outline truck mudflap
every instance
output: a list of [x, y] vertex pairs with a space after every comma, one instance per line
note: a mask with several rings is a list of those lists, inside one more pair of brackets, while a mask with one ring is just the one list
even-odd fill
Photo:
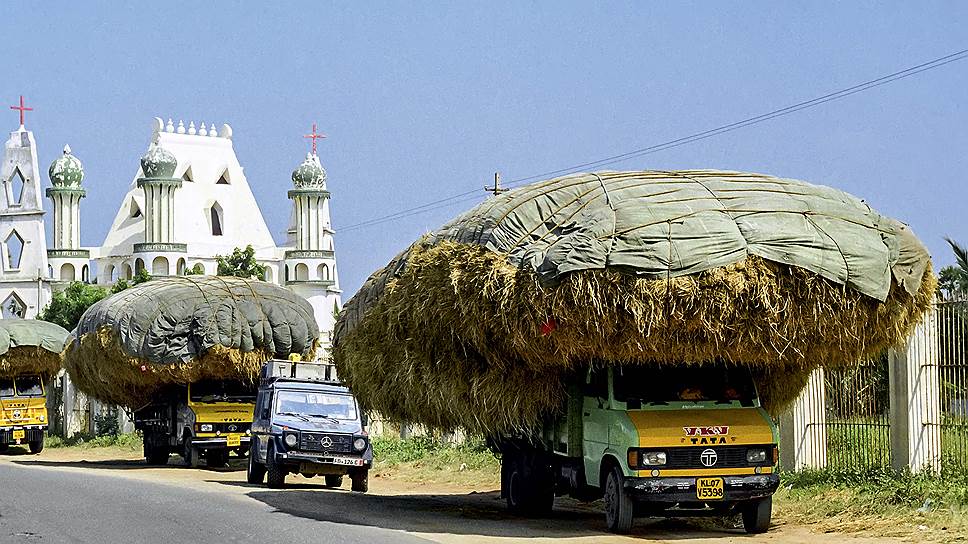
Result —
[[[775, 474], [764, 475], [699, 477], [635, 478], [626, 478], [625, 486], [636, 501], [670, 503], [690, 503], [703, 502], [709, 504], [724, 503], [769, 497], [776, 491], [779, 485], [779, 476]], [[722, 492], [710, 493], [707, 488], [715, 488], [721, 485]], [[699, 489], [699, 480], [704, 480], [703, 489]]]

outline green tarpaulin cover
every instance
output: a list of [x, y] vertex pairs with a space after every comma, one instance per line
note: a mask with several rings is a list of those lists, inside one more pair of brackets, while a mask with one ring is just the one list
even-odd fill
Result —
[[31, 347], [39, 347], [56, 354], [60, 354], [66, 344], [69, 332], [58, 325], [46, 321], [11, 318], [13, 319], [0, 319], [0, 355], [6, 354], [10, 348], [30, 346]]

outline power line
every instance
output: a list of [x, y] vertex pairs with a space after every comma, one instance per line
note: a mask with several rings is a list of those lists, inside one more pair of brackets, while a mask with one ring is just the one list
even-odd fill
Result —
[[[968, 58], [968, 49], [965, 49], [821, 96], [755, 116], [672, 140], [620, 154], [508, 181], [504, 186], [509, 188], [535, 180], [573, 173], [582, 169], [609, 165], [717, 136], [846, 97], [903, 79], [961, 60]], [[472, 190], [344, 227], [341, 231], [351, 231], [453, 205], [478, 198], [479, 190]]]

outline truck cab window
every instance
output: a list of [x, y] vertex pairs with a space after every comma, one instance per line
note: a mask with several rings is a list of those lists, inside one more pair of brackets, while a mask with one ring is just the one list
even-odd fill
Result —
[[13, 397], [15, 394], [15, 392], [13, 380], [9, 379], [0, 379], [0, 397]]
[[32, 397], [43, 396], [44, 394], [41, 378], [37, 376], [28, 376], [15, 378], [16, 391], [18, 396], [25, 397]]
[[222, 381], [204, 380], [190, 385], [190, 398], [191, 402], [209, 403], [218, 402], [254, 402], [256, 395], [255, 387], [238, 381]]
[[604, 368], [592, 368], [589, 374], [584, 390], [585, 396], [606, 399], [608, 398], [608, 371]]
[[752, 406], [756, 397], [755, 389], [750, 373], [744, 369], [719, 365], [704, 366], [701, 371], [694, 367], [681, 367], [627, 366], [615, 371], [614, 384], [615, 399], [622, 402], [639, 401], [644, 404], [663, 405], [672, 402], [705, 402], [728, 403], [737, 402], [744, 406]]

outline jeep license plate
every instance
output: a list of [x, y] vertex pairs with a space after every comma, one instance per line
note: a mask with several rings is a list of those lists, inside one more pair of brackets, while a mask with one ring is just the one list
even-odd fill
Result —
[[333, 457], [332, 463], [337, 465], [358, 466], [362, 466], [364, 462], [363, 459], [355, 458], [349, 458]]
[[721, 478], [697, 478], [696, 483], [696, 495], [699, 500], [722, 500], [724, 497], [724, 480]]
[[241, 444], [241, 435], [235, 434], [229, 434], [226, 439], [226, 446], [231, 448], [232, 447], [239, 447]]
[[22, 430], [14, 430], [12, 434], [12, 438], [15, 440], [21, 440], [25, 438], [25, 430], [20, 429]]

